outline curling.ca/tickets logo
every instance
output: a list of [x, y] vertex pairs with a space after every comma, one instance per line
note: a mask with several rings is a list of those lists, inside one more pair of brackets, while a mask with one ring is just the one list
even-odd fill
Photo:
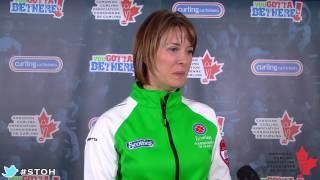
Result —
[[224, 14], [225, 10], [223, 4], [216, 2], [177, 2], [173, 5], [172, 9], [173, 13], [177, 11], [185, 15], [186, 17], [191, 18], [221, 18]]
[[253, 74], [261, 76], [298, 76], [302, 74], [303, 72], [303, 64], [298, 60], [283, 60], [263, 59], [257, 59], [252, 62], [251, 67]]
[[61, 58], [56, 56], [14, 56], [10, 58], [9, 66], [10, 68], [13, 72], [23, 72], [42, 73], [57, 73], [61, 71], [63, 67], [63, 62]]
[[10, 2], [10, 13], [30, 14], [36, 14], [53, 15], [54, 18], [59, 18], [59, 19], [63, 17], [63, 12], [64, 0], [14, 0]]
[[135, 0], [95, 0], [95, 2], [96, 6], [93, 6], [91, 10], [92, 14], [94, 15], [96, 20], [118, 20], [121, 26], [126, 26], [130, 23], [134, 23], [136, 22], [135, 18], [139, 15], [142, 14], [141, 10], [143, 7], [143, 5], [138, 5], [133, 1]]
[[[93, 72], [126, 73], [134, 75], [133, 56], [132, 54], [107, 54], [103, 55], [93, 55], [91, 60], [89, 62], [89, 72]], [[225, 63], [220, 63], [214, 59], [211, 55], [207, 49], [202, 57], [193, 57], [191, 66], [187, 78], [199, 78], [202, 84], [208, 84], [212, 81], [216, 81], [219, 74], [223, 72], [222, 68]]]

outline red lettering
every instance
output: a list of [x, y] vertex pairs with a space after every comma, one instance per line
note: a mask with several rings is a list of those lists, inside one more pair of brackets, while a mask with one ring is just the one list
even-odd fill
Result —
[[111, 61], [116, 61], [120, 59], [121, 58], [117, 55], [111, 55]]
[[134, 56], [130, 55], [128, 57], [128, 62], [133, 62], [133, 57]]
[[266, 6], [269, 7], [273, 7], [271, 5], [272, 1], [267, 1]]
[[272, 3], [272, 7], [280, 8], [280, 2], [275, 1], [273, 2]]
[[105, 57], [106, 62], [107, 61], [112, 61], [110, 59], [111, 55], [107, 54]]
[[119, 61], [120, 60], [120, 56], [116, 55], [112, 55], [112, 60], [115, 61]]
[[294, 8], [293, 3], [292, 1], [278, 1], [270, 0], [272, 1], [267, 1], [266, 4], [267, 7], [278, 8], [288, 8], [290, 9]]
[[60, 180], [60, 176], [54, 176], [53, 175], [52, 180]]
[[112, 54], [107, 54], [105, 57], [106, 61], [112, 61], [127, 62], [132, 62], [133, 60], [133, 56], [129, 54], [130, 55], [126, 55]]

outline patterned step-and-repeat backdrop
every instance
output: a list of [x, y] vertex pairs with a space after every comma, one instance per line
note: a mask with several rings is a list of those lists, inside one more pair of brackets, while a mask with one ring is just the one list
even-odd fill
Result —
[[76, 180], [83, 179], [83, 153], [86, 135], [98, 116], [128, 96], [134, 81], [131, 49], [134, 35], [142, 21], [153, 11], [164, 8], [182, 12], [193, 22], [197, 29], [199, 37], [199, 45], [194, 55], [192, 66], [183, 92], [186, 97], [206, 103], [215, 109], [218, 116], [219, 127], [228, 146], [231, 172], [234, 180], [239, 168], [249, 164], [263, 179], [274, 180], [320, 180], [319, 160], [320, 154], [320, 56], [320, 2], [316, 0], [312, 1], [271, 0], [251, 1], [247, 0], [235, 1], [229, 0], [209, 1], [139, 0], [0, 0], [0, 163], [1, 179], [21, 179]]

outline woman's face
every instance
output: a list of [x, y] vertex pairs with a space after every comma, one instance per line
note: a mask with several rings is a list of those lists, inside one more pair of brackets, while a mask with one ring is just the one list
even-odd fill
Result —
[[183, 86], [186, 80], [192, 60], [193, 48], [189, 41], [188, 41], [186, 33], [184, 29], [174, 28], [167, 33], [161, 38], [159, 46], [155, 56], [154, 63], [154, 74], [148, 69], [149, 84], [143, 86], [147, 89], [159, 90], [172, 91]]

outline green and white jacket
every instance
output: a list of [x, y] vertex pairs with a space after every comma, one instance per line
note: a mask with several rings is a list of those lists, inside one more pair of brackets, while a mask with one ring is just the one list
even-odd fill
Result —
[[134, 180], [203, 180], [207, 179], [212, 180], [227, 180], [231, 179], [228, 166], [228, 160], [223, 140], [220, 135], [215, 113], [210, 107], [201, 103], [186, 99], [181, 94], [181, 90], [169, 93], [165, 91], [147, 90], [141, 88], [134, 83], [132, 92], [129, 97], [119, 104], [101, 115], [87, 137], [85, 148], [84, 180], [109, 180], [113, 179]]

